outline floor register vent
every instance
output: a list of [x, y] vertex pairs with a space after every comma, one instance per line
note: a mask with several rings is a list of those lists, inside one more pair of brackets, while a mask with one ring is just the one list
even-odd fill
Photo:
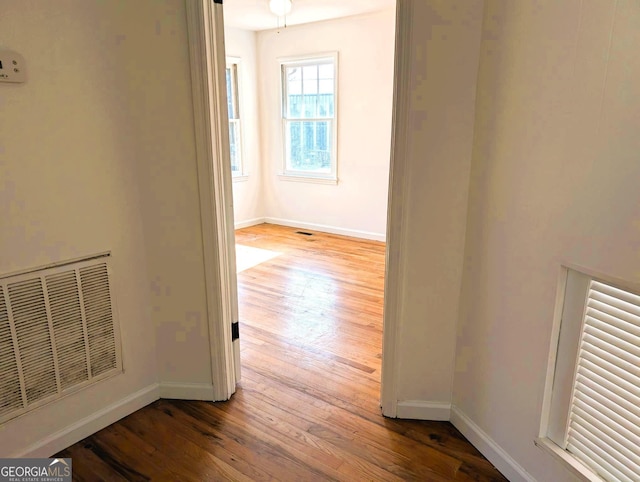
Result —
[[75, 262], [8, 276], [0, 276], [0, 424], [24, 413], [112, 375], [122, 372], [120, 338], [109, 279], [109, 255], [104, 255]]

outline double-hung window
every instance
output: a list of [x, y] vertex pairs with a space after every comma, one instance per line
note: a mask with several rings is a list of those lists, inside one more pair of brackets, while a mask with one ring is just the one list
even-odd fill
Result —
[[585, 480], [599, 480], [637, 482], [640, 478], [640, 297], [639, 290], [571, 269], [565, 269], [557, 302], [552, 353], [547, 382], [547, 389], [539, 444], [557, 456]]
[[283, 175], [294, 178], [324, 180], [331, 182], [337, 182], [337, 151], [336, 147], [337, 133], [337, 53], [292, 59], [281, 59], [282, 97], [282, 118], [284, 150]]
[[226, 78], [227, 101], [229, 124], [230, 158], [232, 176], [236, 177], [244, 174], [242, 154], [242, 142], [238, 85], [238, 67], [239, 59], [231, 58], [227, 58]]

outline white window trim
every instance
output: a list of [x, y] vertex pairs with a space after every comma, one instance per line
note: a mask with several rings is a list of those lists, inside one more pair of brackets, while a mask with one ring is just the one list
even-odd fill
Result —
[[[587, 288], [591, 280], [599, 281], [635, 293], [640, 293], [640, 286], [581, 266], [565, 263], [561, 267], [558, 279], [548, 363], [543, 401], [539, 436], [534, 441], [535, 445], [551, 455], [573, 474], [581, 480], [589, 482], [603, 482], [604, 479], [579, 459], [567, 451], [558, 440], [559, 436], [565, 432], [569, 414], [581, 335], [583, 328], [583, 315], [588, 289], [584, 291], [583, 300], [578, 300], [579, 291], [584, 289], [578, 285], [585, 282]], [[557, 376], [565, 378], [570, 377], [569, 386], [559, 392], [554, 393], [554, 382]], [[580, 316], [566, 323], [567, 318], [572, 318], [571, 314], [565, 318], [565, 325], [561, 327], [566, 304], [572, 310], [581, 310]], [[572, 281], [575, 287], [567, 289], [570, 273], [573, 272]], [[576, 306], [576, 301], [580, 301], [580, 308]], [[561, 337], [561, 328], [565, 332]], [[554, 395], [560, 398], [555, 400]]]
[[296, 173], [299, 171], [293, 171], [289, 173], [282, 173], [278, 174], [278, 178], [283, 181], [298, 182], [304, 182], [309, 183], [320, 184], [337, 185], [339, 179], [331, 177], [324, 177], [308, 175], [300, 175]]
[[[320, 184], [338, 184], [338, 114], [339, 108], [338, 95], [338, 78], [339, 74], [338, 51], [331, 51], [312, 54], [278, 58], [280, 78], [280, 118], [282, 161], [278, 177], [281, 180], [313, 183]], [[320, 60], [331, 59], [334, 64], [334, 115], [332, 121], [332, 149], [331, 154], [332, 158], [331, 173], [317, 173], [294, 170], [288, 170], [286, 164], [286, 138], [285, 125], [286, 121], [285, 112], [285, 87], [283, 71], [283, 65], [294, 66], [314, 65]]]
[[242, 79], [242, 61], [241, 57], [235, 56], [226, 56], [226, 68], [233, 66], [235, 66], [236, 107], [238, 112], [239, 135], [240, 163], [240, 172], [231, 170], [232, 180], [234, 182], [248, 181], [249, 177], [246, 167], [245, 153], [246, 151], [244, 143], [243, 120], [245, 117], [243, 109], [243, 103], [241, 99], [242, 85], [241, 77]]

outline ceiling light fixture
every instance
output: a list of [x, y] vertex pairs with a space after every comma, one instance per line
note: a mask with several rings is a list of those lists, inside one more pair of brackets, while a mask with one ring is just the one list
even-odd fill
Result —
[[277, 16], [280, 17], [286, 16], [291, 10], [292, 6], [292, 0], [269, 0], [269, 7], [272, 13]]

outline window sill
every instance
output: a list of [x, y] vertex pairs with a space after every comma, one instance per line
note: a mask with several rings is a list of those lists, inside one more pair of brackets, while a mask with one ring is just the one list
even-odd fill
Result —
[[278, 178], [283, 181], [299, 182], [320, 184], [331, 185], [337, 185], [339, 179], [335, 178], [308, 176], [289, 174], [278, 174]]
[[545, 437], [534, 439], [534, 444], [539, 448], [553, 456], [557, 460], [569, 471], [580, 479], [586, 482], [605, 482], [602, 478], [581, 462], [561, 448], [551, 440]]
[[249, 177], [249, 175], [245, 175], [232, 175], [232, 182], [243, 182], [248, 181]]

